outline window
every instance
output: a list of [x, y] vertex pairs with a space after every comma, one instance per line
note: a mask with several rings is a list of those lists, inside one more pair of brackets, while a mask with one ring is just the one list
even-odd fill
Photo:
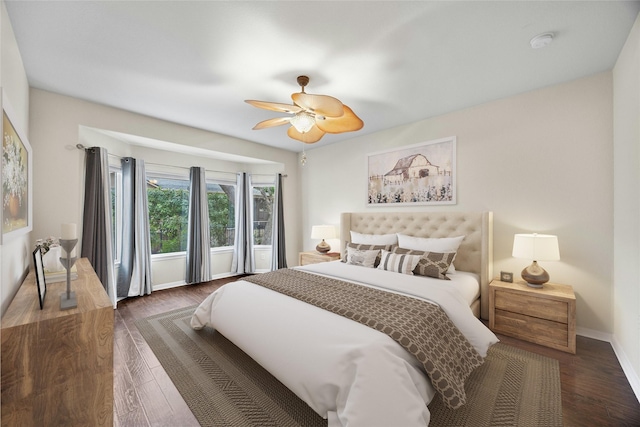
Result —
[[[151, 254], [165, 254], [179, 252], [186, 252], [188, 228], [189, 188], [189, 181], [187, 177], [171, 176], [157, 172], [147, 172], [147, 189], [151, 250]], [[210, 248], [233, 247], [235, 242], [235, 214], [236, 184], [219, 180], [207, 180], [207, 193], [210, 228]], [[275, 187], [271, 184], [261, 184], [252, 186], [253, 198], [253, 236], [255, 245], [271, 245], [272, 225], [272, 214], [274, 206]], [[120, 259], [122, 228], [122, 174], [119, 168], [111, 167], [110, 178], [112, 213], [112, 236], [114, 259], [118, 263]]]
[[188, 226], [189, 182], [187, 178], [168, 178], [147, 173], [147, 188], [151, 249], [152, 254], [161, 254], [186, 251]]
[[272, 239], [272, 216], [274, 205], [275, 187], [272, 185], [253, 185], [253, 227], [254, 245], [271, 245]]
[[207, 182], [207, 192], [209, 216], [210, 228], [210, 247], [214, 248], [219, 247], [234, 246], [235, 230], [235, 185], [212, 182]]
[[121, 245], [120, 236], [122, 236], [122, 211], [121, 207], [122, 193], [122, 175], [120, 170], [116, 168], [110, 168], [110, 189], [111, 211], [112, 241], [113, 258], [115, 263], [119, 263], [121, 254]]

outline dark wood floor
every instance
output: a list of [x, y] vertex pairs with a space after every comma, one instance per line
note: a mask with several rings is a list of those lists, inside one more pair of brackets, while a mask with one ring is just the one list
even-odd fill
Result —
[[[116, 312], [114, 358], [114, 425], [124, 427], [159, 426], [186, 427], [199, 425], [180, 395], [136, 328], [134, 322], [138, 319], [199, 303], [215, 289], [234, 279], [230, 279], [154, 292], [148, 296], [121, 301]], [[565, 426], [640, 426], [640, 406], [621, 368], [609, 343], [578, 336], [577, 342], [577, 354], [573, 355], [503, 336], [499, 336], [503, 343], [557, 359], [560, 365], [562, 389], [563, 418]]]

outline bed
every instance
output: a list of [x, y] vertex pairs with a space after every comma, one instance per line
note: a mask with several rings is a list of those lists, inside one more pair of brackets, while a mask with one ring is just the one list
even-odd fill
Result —
[[488, 212], [368, 212], [364, 213], [341, 213], [340, 233], [341, 237], [341, 254], [345, 253], [347, 245], [350, 241], [350, 232], [355, 231], [360, 233], [381, 235], [391, 233], [402, 233], [417, 237], [442, 238], [446, 237], [465, 236], [460, 245], [455, 258], [454, 263], [456, 270], [477, 274], [479, 278], [479, 290], [476, 300], [470, 305], [475, 316], [485, 320], [489, 320], [489, 284], [493, 278], [493, 212]]
[[[193, 328], [213, 327], [233, 342], [277, 378], [320, 415], [328, 419], [329, 426], [427, 426], [430, 416], [427, 405], [437, 392], [443, 393], [434, 380], [430, 364], [416, 356], [412, 343], [401, 345], [389, 335], [346, 317], [286, 295], [250, 281], [268, 280], [272, 272], [225, 285], [206, 298], [193, 315], [191, 322]], [[446, 336], [463, 335], [466, 345], [481, 359], [497, 338], [478, 319], [474, 313], [482, 313], [490, 275], [491, 213], [375, 213], [344, 213], [341, 218], [342, 253], [347, 254], [352, 232], [372, 235], [402, 233], [419, 237], [442, 237], [465, 236], [455, 256], [456, 275], [472, 274], [479, 283], [479, 298], [466, 299], [447, 281], [359, 266], [339, 261], [311, 265], [280, 271], [297, 284], [316, 282], [318, 292], [333, 293], [340, 286], [356, 288], [368, 297], [371, 291], [374, 300], [394, 301], [399, 298], [445, 315], [434, 330], [450, 322], [455, 330], [447, 329]], [[428, 330], [417, 319], [415, 324], [421, 331]], [[409, 311], [402, 309], [397, 312], [406, 315]]]

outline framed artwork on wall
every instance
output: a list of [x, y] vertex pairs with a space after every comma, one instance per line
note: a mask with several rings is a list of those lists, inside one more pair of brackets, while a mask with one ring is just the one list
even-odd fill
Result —
[[6, 98], [2, 96], [2, 160], [1, 164], [2, 190], [2, 239], [1, 244], [13, 238], [27, 233], [32, 230], [32, 149], [22, 129], [16, 125], [16, 118]]
[[368, 191], [367, 206], [388, 205], [443, 205], [456, 203], [456, 136], [444, 138], [372, 153], [367, 156], [368, 168]]

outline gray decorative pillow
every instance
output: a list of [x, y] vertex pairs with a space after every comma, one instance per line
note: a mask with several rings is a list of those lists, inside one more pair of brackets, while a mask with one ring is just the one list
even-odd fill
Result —
[[365, 250], [349, 247], [347, 247], [347, 263], [352, 265], [356, 265], [370, 268], [374, 267], [376, 261], [380, 255], [380, 250]]
[[[377, 267], [380, 261], [380, 250], [384, 250], [391, 251], [396, 245], [377, 245], [363, 244], [347, 243], [347, 249], [352, 248], [360, 250], [378, 250], [378, 256], [374, 264], [374, 267]], [[348, 262], [347, 259], [348, 252], [346, 252], [342, 262]]]
[[414, 275], [426, 276], [444, 280], [450, 280], [446, 275], [448, 269], [454, 258], [455, 258], [456, 252], [439, 253], [437, 252], [428, 252], [399, 248], [395, 248], [393, 253], [413, 255], [422, 255], [416, 267], [413, 271]]

